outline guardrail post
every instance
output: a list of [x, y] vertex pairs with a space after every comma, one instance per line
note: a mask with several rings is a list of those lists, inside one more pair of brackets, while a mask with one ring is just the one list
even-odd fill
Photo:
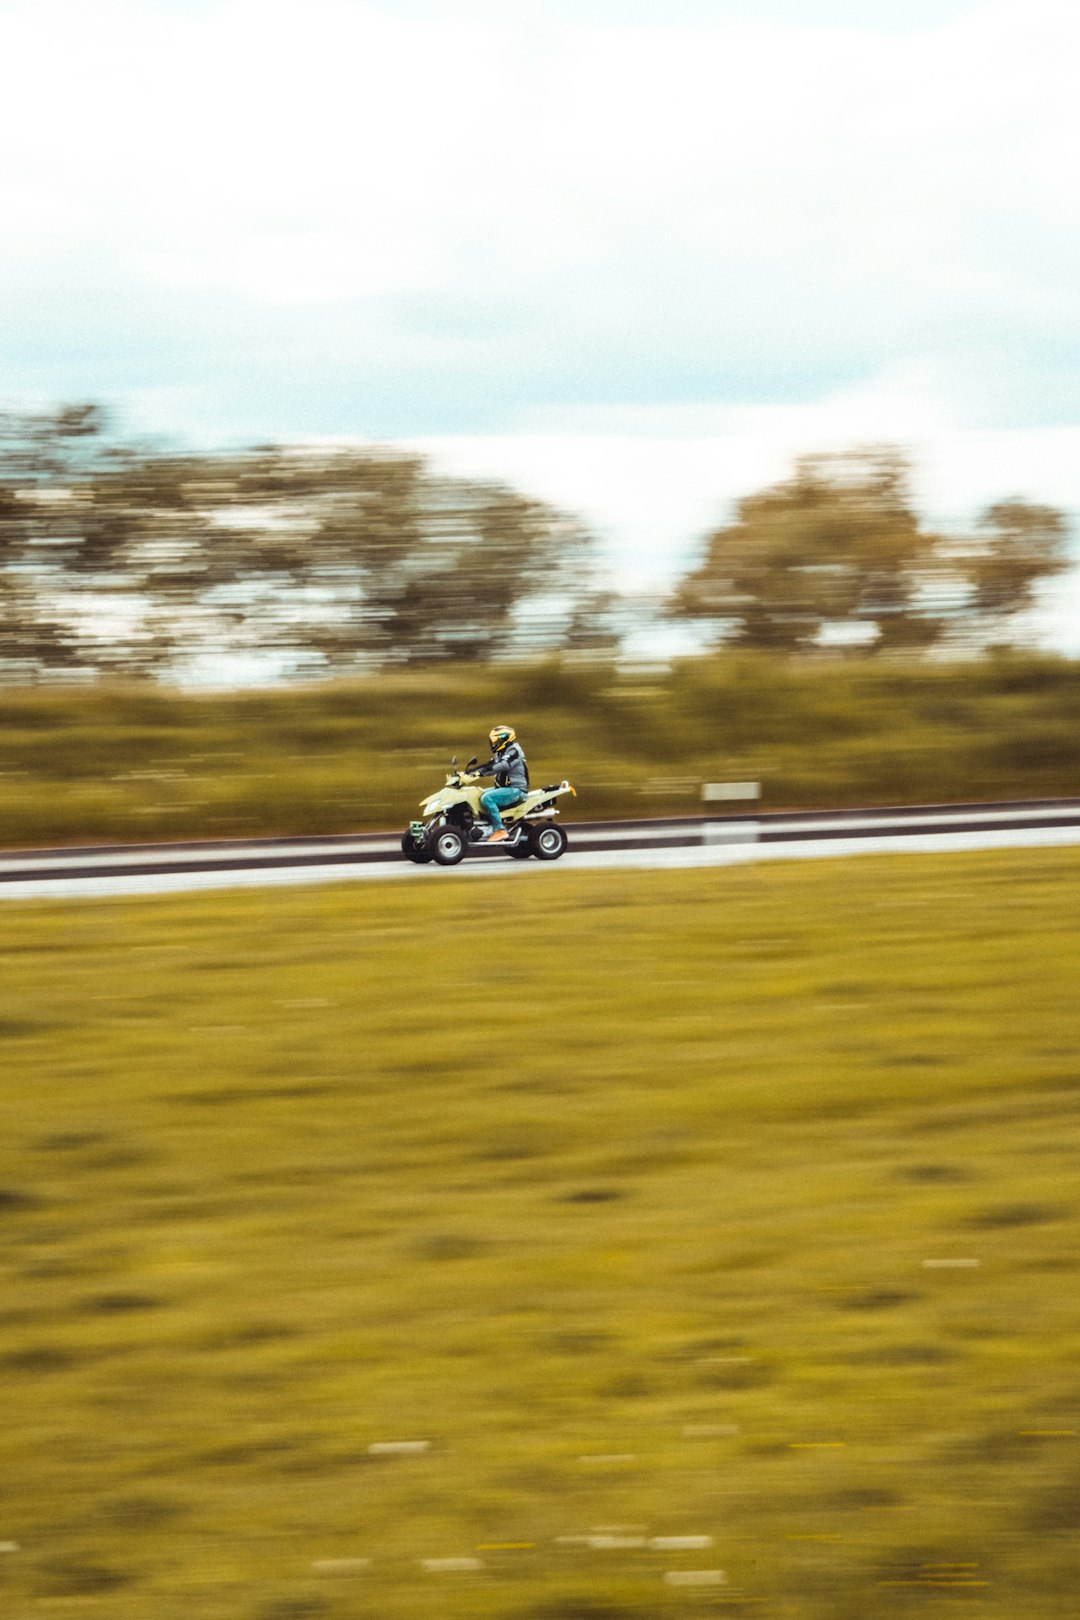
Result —
[[[757, 842], [759, 834], [758, 820], [726, 819], [705, 822], [702, 831], [702, 843], [708, 845]], [[725, 803], [738, 804], [760, 800], [762, 785], [758, 782], [722, 782], [702, 784], [701, 797], [705, 804]]]

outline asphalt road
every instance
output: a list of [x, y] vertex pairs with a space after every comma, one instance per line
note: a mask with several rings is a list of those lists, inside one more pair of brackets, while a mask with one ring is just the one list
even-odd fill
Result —
[[691, 868], [777, 859], [843, 857], [859, 854], [951, 851], [1010, 846], [1041, 846], [1080, 843], [1080, 799], [962, 805], [870, 808], [829, 812], [770, 812], [748, 817], [693, 817], [611, 823], [567, 823], [571, 846], [560, 862], [514, 861], [492, 851], [474, 850], [457, 869], [413, 865], [401, 855], [398, 834], [280, 840], [274, 839], [0, 852], [0, 900], [88, 898], [288, 884], [382, 880], [445, 882], [454, 874], [468, 879], [521, 877], [554, 869]]

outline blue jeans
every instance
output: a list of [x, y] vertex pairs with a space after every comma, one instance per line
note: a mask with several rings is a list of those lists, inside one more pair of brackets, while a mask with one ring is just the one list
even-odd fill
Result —
[[522, 789], [510, 787], [495, 787], [484, 792], [481, 796], [480, 803], [486, 815], [497, 830], [504, 826], [500, 810], [511, 808], [522, 802], [526, 795]]

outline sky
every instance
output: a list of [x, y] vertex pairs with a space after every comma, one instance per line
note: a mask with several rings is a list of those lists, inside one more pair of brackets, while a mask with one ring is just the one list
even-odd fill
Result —
[[[662, 589], [742, 495], [784, 475], [796, 454], [889, 439], [910, 447], [924, 510], [961, 525], [994, 499], [1018, 493], [1080, 514], [1080, 98], [1074, 93], [1080, 14], [1073, 0], [93, 0], [0, 0], [0, 404], [101, 399], [131, 428], [199, 445], [346, 437], [417, 444], [448, 471], [499, 477], [584, 515], [600, 536], [619, 583]], [[1059, 642], [1080, 651], [1080, 589], [1070, 579], [1057, 586], [1044, 620]]]

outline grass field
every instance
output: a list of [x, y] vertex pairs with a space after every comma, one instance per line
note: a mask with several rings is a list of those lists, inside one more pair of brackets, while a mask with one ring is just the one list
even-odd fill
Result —
[[494, 885], [463, 880], [60, 905], [10, 904], [0, 910], [3, 1307], [0, 1610], [14, 1620], [78, 1613], [114, 1620], [643, 1620], [744, 1614], [770, 1620], [858, 1620], [962, 1612], [993, 1620], [1062, 1620], [1080, 1587], [1080, 1296], [1077, 850], [765, 865], [672, 874], [550, 872]]

